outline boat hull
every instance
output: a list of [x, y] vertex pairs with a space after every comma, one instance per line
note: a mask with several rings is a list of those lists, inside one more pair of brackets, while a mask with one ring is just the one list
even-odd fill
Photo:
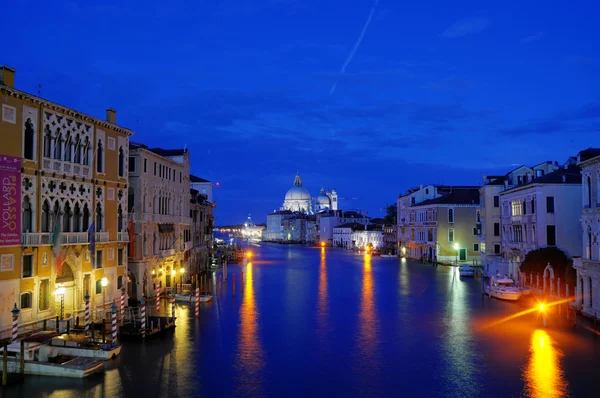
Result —
[[82, 357], [99, 359], [104, 360], [114, 359], [120, 354], [122, 346], [118, 345], [106, 350], [100, 349], [92, 349], [72, 347], [56, 347], [58, 354], [63, 355], [75, 356]]
[[[103, 361], [90, 358], [77, 358], [61, 364], [57, 364], [26, 360], [24, 363], [24, 373], [30, 375], [76, 378], [82, 378], [104, 371]], [[8, 362], [9, 372], [18, 372], [20, 367], [20, 361], [10, 360]]]
[[522, 295], [523, 294], [519, 291], [510, 291], [500, 290], [492, 288], [486, 287], [486, 292], [490, 297], [494, 297], [500, 299], [510, 301], [516, 301], [520, 299]]

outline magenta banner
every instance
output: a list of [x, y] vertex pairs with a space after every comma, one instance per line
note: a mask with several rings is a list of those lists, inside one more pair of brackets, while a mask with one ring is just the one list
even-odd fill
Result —
[[21, 158], [4, 155], [0, 155], [0, 246], [17, 245], [21, 244], [20, 234], [21, 224]]

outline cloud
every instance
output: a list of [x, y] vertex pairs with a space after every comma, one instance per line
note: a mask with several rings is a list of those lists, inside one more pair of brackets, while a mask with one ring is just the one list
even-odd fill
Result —
[[526, 122], [519, 126], [501, 129], [500, 134], [511, 137], [526, 135], [544, 135], [562, 133], [596, 133], [600, 131], [600, 103], [590, 103], [582, 106], [576, 109], [560, 112], [545, 118]]
[[478, 33], [482, 31], [487, 28], [490, 24], [489, 20], [485, 18], [471, 18], [469, 19], [465, 19], [457, 22], [440, 34], [440, 37], [445, 38], [454, 38], [463, 37], [472, 34]]
[[542, 32], [538, 32], [533, 35], [528, 36], [520, 38], [520, 42], [523, 44], [528, 44], [541, 39], [546, 35]]

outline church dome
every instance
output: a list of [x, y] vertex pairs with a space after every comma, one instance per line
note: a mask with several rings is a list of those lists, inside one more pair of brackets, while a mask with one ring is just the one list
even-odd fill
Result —
[[310, 195], [308, 191], [304, 187], [300, 186], [294, 186], [288, 190], [285, 196], [285, 200], [288, 201], [306, 200], [310, 201]]
[[331, 206], [331, 202], [330, 198], [326, 195], [324, 188], [322, 188], [319, 195], [316, 200], [316, 204], [317, 208], [323, 209], [332, 207]]

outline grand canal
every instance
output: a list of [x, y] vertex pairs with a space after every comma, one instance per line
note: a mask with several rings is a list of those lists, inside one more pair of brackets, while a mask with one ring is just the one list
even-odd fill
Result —
[[452, 267], [433, 267], [416, 262], [352, 254], [338, 249], [264, 244], [253, 248], [255, 256], [249, 266], [228, 266], [229, 275], [235, 274], [236, 290], [232, 295], [231, 277], [226, 287], [214, 286], [217, 292], [214, 302], [202, 305], [199, 321], [193, 317], [193, 307], [177, 305], [177, 327], [172, 339], [126, 344], [121, 357], [110, 363], [105, 373], [81, 380], [28, 377], [25, 384], [6, 391], [7, 396], [24, 397], [122, 397], [260, 396], [281, 397], [336, 396], [438, 396], [493, 397], [530, 396], [539, 397], [582, 396], [599, 397], [600, 393], [594, 385], [600, 371], [600, 342], [584, 321], [574, 328], [566, 317], [567, 308], [556, 306], [548, 312], [546, 328], [538, 310], [510, 319], [513, 315], [532, 307], [532, 302], [508, 303], [481, 297], [481, 281], [475, 279], [461, 280]]

